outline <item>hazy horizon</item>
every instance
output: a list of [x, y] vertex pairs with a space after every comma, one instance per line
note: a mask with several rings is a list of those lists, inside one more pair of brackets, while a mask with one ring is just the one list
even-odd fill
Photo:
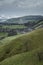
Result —
[[18, 18], [28, 16], [43, 16], [43, 15], [38, 15], [34, 14], [36, 15], [28, 15], [16, 16], [0, 16], [0, 20], [2, 18], [3, 19], [7, 19], [14, 18]]

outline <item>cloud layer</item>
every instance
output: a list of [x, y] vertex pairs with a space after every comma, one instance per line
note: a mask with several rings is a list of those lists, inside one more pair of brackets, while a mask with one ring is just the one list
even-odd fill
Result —
[[0, 6], [6, 5], [7, 6], [12, 6], [25, 8], [30, 8], [39, 6], [43, 6], [43, 0], [0, 0]]
[[23, 12], [25, 14], [43, 14], [43, 0], [0, 0], [0, 14], [4, 14], [15, 15], [20, 15], [21, 14], [22, 16]]

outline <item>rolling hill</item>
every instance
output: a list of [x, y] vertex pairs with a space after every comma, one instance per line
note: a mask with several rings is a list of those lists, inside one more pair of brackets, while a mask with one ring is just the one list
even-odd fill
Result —
[[21, 35], [14, 37], [14, 36], [6, 38], [2, 40], [2, 43], [6, 43], [1, 46], [0, 47], [0, 65], [43, 65], [43, 28], [40, 28], [42, 29], [38, 29], [33, 31], [32, 32]]
[[[43, 28], [43, 16], [37, 15], [32, 15], [30, 16], [25, 16], [17, 18], [12, 18], [5, 20], [7, 21], [1, 22], [0, 23], [0, 32], [4, 32], [7, 33], [5, 32], [9, 33], [11, 31], [14, 33], [15, 30], [16, 31], [18, 35], [19, 32], [20, 34], [24, 32], [27, 33], [25, 32], [29, 32], [35, 29], [39, 28]], [[13, 31], [12, 31], [12, 30], [13, 30]]]
[[43, 20], [43, 16], [39, 15], [33, 15], [29, 16], [25, 16], [16, 18], [12, 18], [8, 19], [5, 21], [3, 22], [6, 23], [12, 23], [23, 24], [29, 22], [35, 22], [41, 20]]

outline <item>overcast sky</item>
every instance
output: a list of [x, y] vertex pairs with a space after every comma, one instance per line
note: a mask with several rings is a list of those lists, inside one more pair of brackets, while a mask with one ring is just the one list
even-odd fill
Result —
[[11, 16], [9, 17], [15, 17], [27, 15], [43, 15], [43, 0], [0, 0], [0, 16], [5, 17], [3, 16], [7, 17]]

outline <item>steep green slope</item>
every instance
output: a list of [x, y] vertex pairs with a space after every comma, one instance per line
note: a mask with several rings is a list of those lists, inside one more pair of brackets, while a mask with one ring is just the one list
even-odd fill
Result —
[[[42, 29], [36, 30], [31, 32], [31, 33], [28, 33], [15, 38], [15, 39], [13, 39], [10, 42], [7, 40], [6, 44], [0, 47], [0, 65], [26, 65], [27, 64], [27, 65], [43, 65], [43, 63], [42, 62], [43, 62], [43, 59], [42, 58], [43, 58], [43, 28]], [[39, 62], [40, 61], [40, 56], [42, 56], [41, 59], [42, 61], [41, 62]], [[7, 44], [9, 42], [9, 44]], [[37, 63], [40, 63], [40, 64]], [[40, 53], [42, 53], [40, 54]], [[13, 38], [13, 37], [12, 38]], [[10, 38], [9, 38], [10, 39]], [[40, 52], [40, 53], [39, 52]], [[39, 54], [38, 53], [39, 53]], [[41, 54], [42, 54], [42, 55]], [[7, 58], [8, 58], [8, 59]], [[42, 64], [41, 63], [42, 63]]]
[[38, 55], [40, 51], [41, 53], [42, 50], [43, 49], [39, 50], [41, 49], [39, 49], [29, 52], [18, 54], [8, 58], [1, 62], [0, 65], [43, 65], [43, 59], [42, 61], [43, 57], [41, 56], [43, 54], [40, 54], [40, 57], [42, 57], [41, 60]]
[[7, 37], [2, 40], [0, 40], [0, 44], [5, 45], [7, 44], [8, 45], [11, 41], [16, 39], [17, 38], [22, 36], [26, 34], [17, 34], [19, 35]]

